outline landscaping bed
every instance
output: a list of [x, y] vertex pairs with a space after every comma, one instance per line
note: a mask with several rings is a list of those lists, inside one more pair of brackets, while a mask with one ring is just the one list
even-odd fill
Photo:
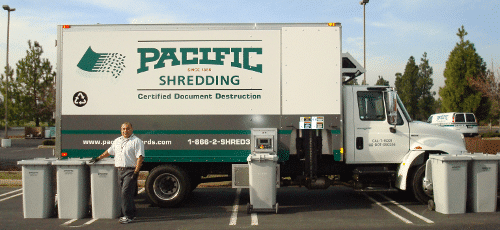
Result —
[[472, 138], [465, 138], [466, 142], [466, 148], [468, 152], [473, 153], [482, 153], [495, 154], [500, 153], [500, 138], [488, 138], [474, 137]]

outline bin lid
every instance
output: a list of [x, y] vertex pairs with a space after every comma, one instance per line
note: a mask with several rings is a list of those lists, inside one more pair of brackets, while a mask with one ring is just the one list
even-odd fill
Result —
[[26, 160], [22, 160], [17, 162], [19, 166], [20, 165], [52, 165], [50, 164], [54, 161], [58, 159], [55, 158], [52, 158], [52, 161], [49, 157], [49, 159], [39, 158], [34, 158], [36, 159]]
[[58, 165], [62, 166], [67, 165], [85, 165], [87, 161], [91, 159], [92, 158], [70, 158], [63, 160], [59, 160], [52, 162], [52, 165]]
[[468, 155], [455, 155], [445, 154], [443, 155], [431, 155], [430, 154], [429, 159], [433, 159], [443, 161], [469, 161], [473, 159]]
[[53, 158], [33, 158], [39, 160], [51, 161], [55, 161], [59, 159], [60, 158], [55, 157], [51, 157]]
[[91, 166], [94, 165], [113, 165], [113, 166], [115, 165], [115, 161], [114, 158], [104, 158], [97, 162], [92, 164], [89, 164], [87, 160], [87, 164]]
[[468, 157], [469, 155], [472, 159], [473, 160], [500, 160], [500, 155], [488, 154], [469, 154]]

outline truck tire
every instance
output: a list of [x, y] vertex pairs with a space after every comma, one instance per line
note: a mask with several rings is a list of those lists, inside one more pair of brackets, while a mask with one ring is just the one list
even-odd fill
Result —
[[413, 194], [417, 200], [424, 204], [428, 204], [429, 200], [432, 198], [432, 194], [428, 194], [425, 190], [423, 186], [423, 180], [425, 176], [425, 171], [426, 165], [424, 164], [420, 166], [418, 166], [418, 168], [415, 172], [411, 182], [411, 187]]
[[162, 165], [153, 169], [146, 180], [145, 184], [145, 188], [148, 199], [155, 205], [161, 207], [176, 207], [188, 196], [191, 191], [191, 188], [188, 174], [180, 167], [173, 165]]

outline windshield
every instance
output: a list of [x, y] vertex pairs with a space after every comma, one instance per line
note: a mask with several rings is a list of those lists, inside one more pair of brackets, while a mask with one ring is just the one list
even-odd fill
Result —
[[398, 105], [402, 111], [405, 117], [408, 122], [411, 122], [412, 120], [409, 115], [400, 98], [398, 94], [397, 97], [397, 99]]

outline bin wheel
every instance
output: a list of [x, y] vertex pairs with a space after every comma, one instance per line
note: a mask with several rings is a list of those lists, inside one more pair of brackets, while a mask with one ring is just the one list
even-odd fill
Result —
[[430, 199], [428, 202], [428, 210], [433, 211], [435, 210], [435, 204], [434, 200]]
[[152, 170], [146, 179], [145, 188], [148, 200], [153, 204], [160, 207], [174, 207], [179, 205], [189, 194], [192, 191], [188, 174], [180, 167], [173, 165], [161, 165]]
[[247, 214], [251, 214], [252, 210], [252, 205], [249, 203], [247, 203], [247, 208], [246, 206], [247, 212]]

